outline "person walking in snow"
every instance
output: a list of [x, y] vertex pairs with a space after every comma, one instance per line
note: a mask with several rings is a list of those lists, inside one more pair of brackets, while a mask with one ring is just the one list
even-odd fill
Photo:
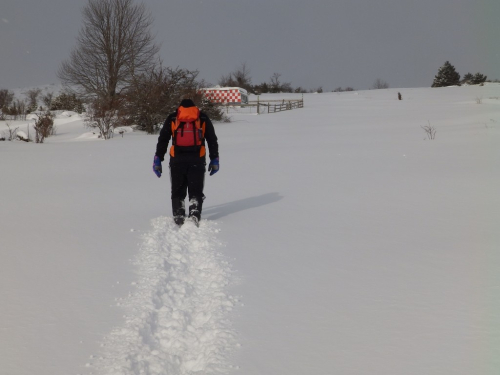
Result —
[[218, 143], [213, 124], [207, 115], [199, 110], [191, 99], [183, 99], [176, 112], [170, 114], [165, 121], [159, 136], [154, 158], [153, 171], [160, 178], [162, 173], [162, 162], [167, 151], [170, 139], [172, 139], [172, 144], [170, 148], [170, 160], [169, 164], [171, 181], [171, 192], [172, 208], [175, 224], [183, 225], [186, 215], [185, 208], [185, 199], [188, 192], [189, 196], [189, 207], [188, 216], [197, 226], [201, 217], [203, 201], [205, 197], [203, 193], [205, 177], [206, 155], [206, 144], [208, 145], [210, 162], [208, 169], [210, 176], [219, 171], [219, 162]]

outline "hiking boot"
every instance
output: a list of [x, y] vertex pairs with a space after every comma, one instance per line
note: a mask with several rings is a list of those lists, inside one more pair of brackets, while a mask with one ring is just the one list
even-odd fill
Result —
[[174, 216], [174, 220], [175, 224], [179, 225], [177, 226], [182, 226], [184, 224], [185, 218], [186, 217], [182, 216], [178, 215], [180, 216]]

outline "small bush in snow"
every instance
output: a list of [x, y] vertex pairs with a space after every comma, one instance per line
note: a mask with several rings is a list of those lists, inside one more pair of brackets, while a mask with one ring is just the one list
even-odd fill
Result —
[[17, 134], [19, 127], [15, 128], [16, 129], [11, 129], [10, 125], [7, 123], [6, 122], [7, 129], [8, 127], [7, 135], [6, 137], [8, 141], [12, 141], [17, 138]]
[[22, 141], [26, 142], [30, 142], [30, 139], [28, 135], [23, 131], [18, 131], [16, 134], [16, 139]]
[[119, 125], [120, 125], [120, 119], [118, 115], [118, 109], [108, 106], [103, 102], [96, 99], [88, 105], [84, 118], [85, 125], [90, 128], [98, 129], [100, 134], [99, 137], [105, 140], [111, 138], [113, 129]]
[[435, 139], [436, 130], [435, 127], [431, 126], [430, 123], [426, 126], [421, 126], [421, 127], [426, 133], [428, 139], [431, 140]]
[[45, 138], [51, 135], [53, 130], [53, 125], [54, 123], [52, 114], [48, 110], [46, 113], [39, 115], [37, 120], [35, 121], [34, 128], [36, 133], [35, 138], [36, 143], [43, 143]]

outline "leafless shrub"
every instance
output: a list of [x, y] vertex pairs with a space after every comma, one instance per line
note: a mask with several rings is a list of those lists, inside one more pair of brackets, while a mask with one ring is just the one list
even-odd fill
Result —
[[477, 104], [482, 104], [482, 97], [476, 97], [475, 99]]
[[112, 137], [112, 131], [116, 126], [120, 125], [120, 120], [118, 116], [118, 108], [102, 102], [98, 100], [94, 100], [88, 105], [87, 110], [84, 117], [84, 121], [85, 125], [89, 128], [98, 129], [100, 134], [99, 138], [106, 140]]
[[3, 116], [6, 120], [8, 118], [12, 120], [25, 120], [26, 118], [27, 113], [26, 104], [25, 100], [16, 99], [12, 103], [8, 108], [3, 107], [5, 108], [2, 109]]
[[7, 137], [6, 137], [8, 141], [13, 141], [17, 136], [17, 132], [19, 128], [20, 127], [14, 128], [16, 129], [11, 129], [10, 125], [7, 122], [6, 125], [8, 129], [7, 133]]
[[48, 111], [43, 114], [38, 115], [38, 118], [35, 122], [34, 127], [36, 133], [35, 136], [35, 143], [43, 143], [45, 138], [50, 136], [53, 130], [53, 123], [54, 123], [52, 114]]
[[374, 89], [385, 89], [389, 88], [389, 84], [383, 80], [379, 78], [377, 79], [376, 79], [372, 87]]
[[429, 124], [425, 126], [421, 126], [421, 127], [425, 132], [427, 136], [428, 139], [431, 140], [435, 139], [436, 130], [435, 127], [430, 125], [430, 121]]

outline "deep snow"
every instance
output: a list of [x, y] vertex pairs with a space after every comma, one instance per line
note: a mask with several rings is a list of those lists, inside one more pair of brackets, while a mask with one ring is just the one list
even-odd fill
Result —
[[[179, 375], [227, 372], [233, 374], [495, 374], [500, 366], [499, 276], [500, 174], [500, 84], [479, 87], [397, 89], [304, 95], [305, 108], [276, 114], [234, 116], [231, 124], [215, 124], [221, 151], [221, 171], [207, 180], [202, 226], [177, 229], [170, 220], [168, 173], [158, 180], [151, 168], [157, 137], [132, 132], [104, 142], [89, 134], [78, 116], [57, 118], [57, 134], [42, 145], [0, 141], [1, 200], [0, 327], [0, 372], [10, 375], [124, 374]], [[427, 141], [421, 126], [436, 126], [436, 139]]]

